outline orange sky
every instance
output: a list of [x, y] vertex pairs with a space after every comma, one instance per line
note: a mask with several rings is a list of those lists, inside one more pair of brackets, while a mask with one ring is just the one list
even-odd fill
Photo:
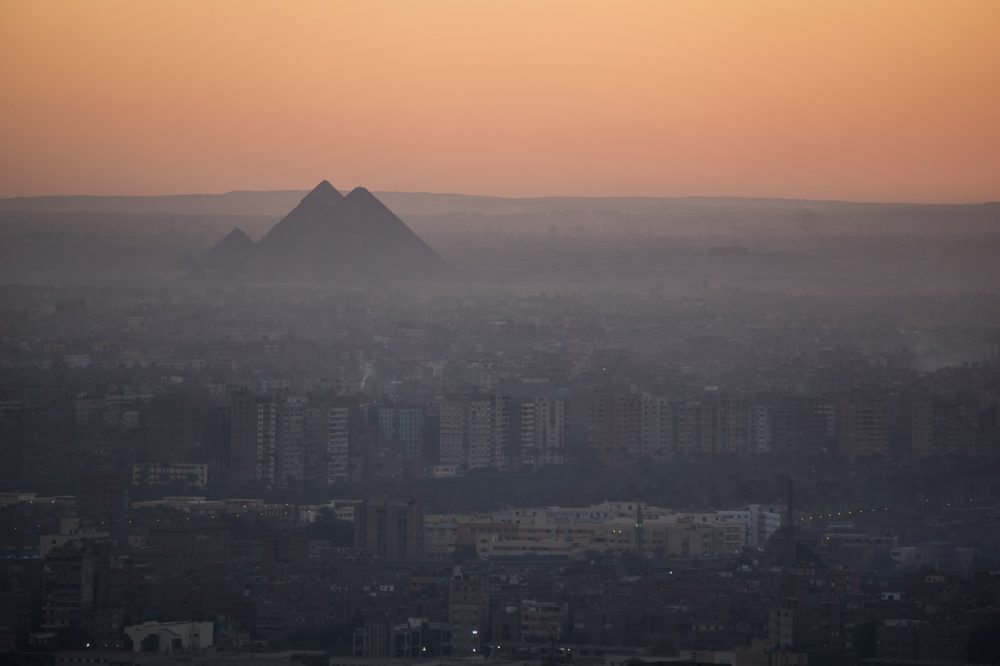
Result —
[[340, 187], [517, 195], [739, 195], [874, 200], [949, 201], [1000, 200], [1000, 0], [875, 0], [526, 2], [502, 0], [310, 2], [233, 0], [93, 1], [0, 0], [0, 196], [76, 193], [140, 194], [310, 187], [324, 177]]

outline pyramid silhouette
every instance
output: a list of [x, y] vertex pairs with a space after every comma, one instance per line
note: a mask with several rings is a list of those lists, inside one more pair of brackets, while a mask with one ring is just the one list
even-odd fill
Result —
[[[209, 252], [207, 259], [227, 257], [231, 254], [242, 256], [245, 264], [254, 266], [254, 271], [263, 277], [314, 281], [401, 280], [445, 277], [450, 272], [442, 258], [366, 188], [357, 187], [345, 197], [325, 179], [305, 196], [297, 206], [280, 221], [254, 246], [231, 238], [236, 230]], [[241, 263], [230, 258], [229, 263], [235, 265]], [[222, 267], [210, 261], [212, 267]]]

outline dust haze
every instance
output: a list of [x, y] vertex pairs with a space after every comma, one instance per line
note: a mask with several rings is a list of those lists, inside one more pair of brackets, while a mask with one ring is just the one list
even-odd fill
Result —
[[375, 191], [320, 182], [306, 190], [144, 197], [53, 197], [0, 199], [0, 610], [0, 658], [12, 663], [239, 663], [377, 665], [484, 663], [601, 666], [646, 663], [766, 665], [998, 663], [1000, 584], [1000, 204], [943, 205], [723, 198], [513, 198]]

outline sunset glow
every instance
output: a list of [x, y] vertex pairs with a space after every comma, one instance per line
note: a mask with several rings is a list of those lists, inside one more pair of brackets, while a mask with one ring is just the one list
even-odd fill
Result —
[[465, 0], [430, 2], [201, 2], [62, 2], [1, 0], [0, 5], [0, 196], [83, 193], [141, 194], [309, 187], [325, 177], [341, 188], [362, 183], [373, 189], [511, 195], [720, 195], [916, 201], [1000, 200], [1000, 2], [952, 0], [937, 2], [801, 2], [481, 2]]

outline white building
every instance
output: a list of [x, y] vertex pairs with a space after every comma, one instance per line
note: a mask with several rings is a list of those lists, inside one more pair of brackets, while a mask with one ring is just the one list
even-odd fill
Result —
[[134, 652], [145, 651], [173, 652], [178, 651], [205, 649], [213, 645], [213, 622], [162, 622], [150, 621], [142, 624], [126, 627], [125, 632], [131, 640]]

